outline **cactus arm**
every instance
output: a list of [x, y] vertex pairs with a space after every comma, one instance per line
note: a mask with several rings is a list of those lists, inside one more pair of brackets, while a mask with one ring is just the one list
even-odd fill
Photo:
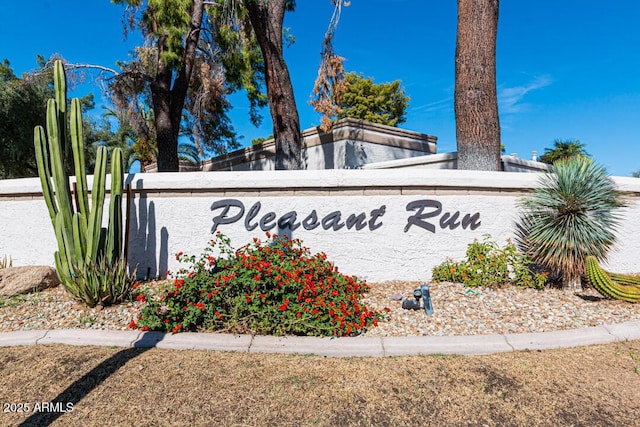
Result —
[[78, 212], [80, 212], [85, 220], [88, 218], [89, 212], [87, 192], [87, 186], [85, 164], [83, 138], [83, 127], [80, 102], [78, 99], [73, 99], [71, 105], [70, 120], [71, 140], [75, 167], [76, 187], [76, 191], [78, 203]]
[[640, 287], [640, 276], [635, 276], [617, 273], [607, 272], [607, 273], [611, 279], [621, 284], [629, 285], [631, 286]]
[[585, 260], [586, 270], [586, 275], [588, 280], [594, 287], [594, 288], [604, 296], [611, 299], [618, 299], [633, 303], [640, 301], [640, 288], [622, 284], [616, 282], [610, 278], [606, 271], [599, 266], [596, 258], [592, 256], [588, 256]]
[[618, 283], [611, 281], [614, 285], [615, 299], [617, 299], [632, 303], [636, 303], [636, 302], [640, 301], [640, 293], [638, 288], [631, 286], [618, 284]]
[[633, 286], [629, 285], [621, 284], [612, 280], [605, 274], [605, 278], [609, 280], [613, 287], [616, 298], [625, 301], [634, 303], [640, 301], [640, 288]]
[[43, 194], [49, 213], [53, 225], [58, 210], [55, 203], [55, 198], [51, 180], [51, 173], [49, 167], [49, 163], [47, 155], [48, 151], [44, 128], [41, 126], [36, 126], [34, 130], [34, 142], [36, 158], [36, 162], [42, 188]]
[[88, 223], [87, 230], [88, 234], [87, 241], [87, 259], [96, 260], [100, 246], [100, 238], [105, 190], [104, 184], [106, 179], [106, 147], [99, 147], [97, 153], [96, 162], [93, 180], [91, 210], [88, 219]]
[[[122, 247], [122, 218], [121, 214], [122, 208], [122, 195], [112, 195], [110, 201], [110, 211], [109, 224], [107, 236], [107, 255], [110, 262], [113, 262], [117, 260], [121, 257]], [[119, 210], [120, 215], [117, 214]]]
[[60, 280], [65, 286], [68, 289], [73, 282], [68, 274], [68, 267], [62, 259], [60, 254], [57, 250], [54, 254], [55, 265], [57, 274]]
[[63, 62], [57, 59], [54, 63], [54, 80], [55, 96], [55, 100], [59, 107], [59, 111], [63, 113], [66, 111], [66, 76], [64, 70]]
[[58, 243], [58, 252], [62, 266], [62, 271], [65, 276], [72, 278], [75, 276], [74, 266], [75, 254], [75, 249], [73, 241], [73, 232], [70, 227], [66, 227], [63, 214], [60, 211], [56, 216], [54, 229]]
[[109, 225], [107, 235], [107, 254], [110, 264], [121, 258], [122, 248], [122, 195], [112, 195], [110, 201], [110, 210]]
[[120, 148], [115, 148], [112, 153], [111, 160], [111, 185], [109, 213], [109, 225], [107, 239], [107, 254], [110, 264], [121, 258], [122, 250], [122, 204], [123, 182], [124, 181], [122, 152]]
[[59, 211], [63, 213], [66, 225], [71, 228], [71, 217], [73, 210], [71, 200], [68, 176], [65, 172], [63, 165], [59, 128], [61, 127], [58, 122], [57, 115], [57, 109], [55, 100], [49, 99], [47, 106], [47, 134], [50, 152], [50, 160], [51, 170], [54, 180], [55, 192], [58, 205]]
[[54, 95], [57, 107], [58, 124], [63, 124], [58, 128], [60, 139], [60, 147], [62, 154], [62, 158], [65, 174], [73, 168], [71, 164], [72, 158], [70, 142], [67, 137], [67, 95], [66, 76], [63, 64], [61, 60], [56, 60], [54, 63]]
[[86, 238], [87, 240], [87, 221], [81, 213], [76, 213], [73, 217], [73, 241], [75, 249], [76, 258], [77, 266], [80, 270], [84, 269], [86, 257], [87, 247]]

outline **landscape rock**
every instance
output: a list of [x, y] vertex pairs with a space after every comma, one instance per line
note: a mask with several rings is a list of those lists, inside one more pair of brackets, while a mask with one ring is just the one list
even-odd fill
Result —
[[402, 294], [398, 293], [396, 293], [389, 296], [389, 299], [395, 301], [402, 301], [403, 298]]
[[49, 266], [22, 266], [18, 267], [0, 268], [0, 297], [8, 297], [20, 294], [39, 291], [51, 287], [58, 286], [60, 282], [55, 269]]

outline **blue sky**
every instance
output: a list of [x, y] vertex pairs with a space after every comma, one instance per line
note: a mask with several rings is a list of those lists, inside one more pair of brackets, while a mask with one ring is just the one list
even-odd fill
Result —
[[[502, 141], [507, 151], [529, 159], [533, 150], [541, 154], [557, 139], [577, 139], [586, 144], [587, 151], [613, 175], [627, 176], [640, 168], [640, 34], [636, 27], [640, 19], [640, 1], [620, 0], [606, 4], [593, 0], [534, 1], [502, 0], [500, 7], [497, 54], [497, 78]], [[411, 100], [403, 128], [438, 136], [438, 152], [456, 151], [453, 106], [456, 2], [452, 0], [352, 0], [350, 7], [344, 8], [334, 42], [335, 51], [346, 58], [345, 68], [382, 82], [400, 79]], [[121, 21], [123, 8], [106, 0], [33, 0], [29, 2], [5, 2], [0, 13], [0, 59], [8, 58], [17, 74], [34, 69], [36, 54], [50, 55], [57, 52], [73, 63], [93, 63], [113, 67], [117, 60], [127, 60], [129, 51], [141, 40], [138, 33], [123, 41]], [[307, 103], [316, 76], [322, 39], [333, 10], [329, 0], [298, 0], [296, 11], [287, 15], [284, 23], [296, 37], [296, 43], [285, 52], [293, 83], [302, 129], [319, 124], [319, 117]], [[240, 94], [232, 97], [234, 108], [231, 117], [245, 144], [249, 144], [252, 138], [272, 134], [267, 109], [263, 123], [257, 130], [249, 123], [246, 103]], [[76, 96], [90, 90], [99, 95], [97, 85], [78, 88]], [[102, 104], [99, 98], [95, 114], [100, 114]]]

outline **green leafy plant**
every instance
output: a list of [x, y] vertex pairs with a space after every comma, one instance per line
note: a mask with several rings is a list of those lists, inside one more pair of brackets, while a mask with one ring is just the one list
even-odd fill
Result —
[[546, 283], [546, 274], [533, 272], [531, 268], [532, 263], [526, 254], [519, 253], [515, 245], [510, 241], [502, 248], [495, 242], [490, 240], [490, 235], [485, 235], [482, 241], [475, 240], [468, 245], [465, 261], [457, 262], [450, 259], [432, 269], [432, 280], [439, 282], [459, 282], [468, 287], [498, 287], [510, 284], [539, 289], [544, 288]]
[[347, 85], [339, 103], [339, 111], [338, 118], [349, 117], [390, 126], [397, 126], [406, 121], [406, 112], [410, 99], [405, 93], [400, 80], [387, 83], [374, 83], [374, 78], [366, 78], [361, 74], [351, 72], [344, 75]]
[[[107, 154], [106, 147], [98, 147], [90, 203], [89, 199], [84, 157], [83, 126], [80, 100], [72, 99], [70, 113], [67, 114], [66, 79], [62, 62], [58, 60], [54, 65], [54, 76], [55, 98], [49, 99], [47, 106], [46, 133], [42, 125], [34, 129], [34, 141], [38, 170], [44, 197], [55, 232], [58, 248], [54, 255], [57, 272], [64, 287], [75, 298], [92, 307], [98, 304], [109, 304], [122, 301], [127, 292], [119, 288], [114, 295], [112, 285], [101, 280], [115, 280], [119, 286], [130, 286], [134, 280], [127, 274], [123, 251], [122, 200], [124, 175], [122, 153], [119, 147], [113, 150], [111, 158], [111, 183], [108, 227], [102, 228], [103, 207], [105, 196]], [[72, 193], [63, 163], [70, 157], [64, 153], [71, 146], [75, 171], [75, 209], [72, 201]]]
[[463, 272], [466, 273], [466, 265], [463, 263], [455, 261], [449, 258], [442, 263], [432, 268], [432, 280], [436, 282], [451, 282], [464, 283]]
[[553, 272], [562, 275], [564, 289], [577, 289], [581, 287], [581, 275], [584, 270], [584, 261], [586, 256], [591, 255], [601, 261], [605, 259], [608, 251], [615, 241], [615, 230], [619, 222], [619, 217], [614, 210], [623, 206], [620, 195], [616, 191], [614, 182], [608, 177], [604, 169], [585, 156], [577, 156], [568, 159], [557, 161], [552, 172], [544, 174], [532, 196], [523, 199], [521, 203], [522, 211], [520, 220], [517, 225], [516, 240], [521, 249], [529, 255], [533, 261]]
[[[346, 336], [357, 335], [374, 326], [383, 318], [382, 314], [369, 310], [358, 301], [369, 288], [366, 283], [354, 277], [341, 274], [322, 252], [312, 255], [307, 247], [303, 247], [299, 239], [289, 240], [286, 236], [268, 235], [266, 243], [254, 237], [253, 242], [236, 250], [232, 249], [229, 238], [218, 232], [199, 258], [179, 253], [176, 259], [191, 264], [189, 268], [180, 270], [171, 284], [154, 297], [141, 291], [135, 299], [146, 302], [137, 321], [129, 326], [146, 330], [157, 330], [169, 332], [192, 331], [201, 329], [242, 333], [281, 335]], [[216, 245], [219, 253], [218, 257], [213, 256]]]

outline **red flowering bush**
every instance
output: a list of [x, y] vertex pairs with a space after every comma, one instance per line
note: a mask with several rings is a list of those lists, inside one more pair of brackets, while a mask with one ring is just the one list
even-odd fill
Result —
[[[155, 297], [143, 294], [137, 298], [146, 301], [138, 320], [129, 326], [147, 330], [157, 330], [176, 333], [182, 331], [211, 330], [224, 332], [280, 335], [351, 336], [359, 334], [374, 326], [383, 318], [382, 314], [369, 310], [358, 301], [369, 288], [365, 282], [353, 277], [341, 274], [322, 252], [311, 256], [309, 248], [302, 246], [299, 239], [290, 240], [286, 236], [268, 235], [266, 243], [254, 237], [253, 243], [234, 250], [226, 236], [218, 232], [199, 258], [179, 253], [176, 259], [191, 264], [189, 268], [179, 271], [172, 284]], [[219, 256], [212, 255], [217, 245]]]

